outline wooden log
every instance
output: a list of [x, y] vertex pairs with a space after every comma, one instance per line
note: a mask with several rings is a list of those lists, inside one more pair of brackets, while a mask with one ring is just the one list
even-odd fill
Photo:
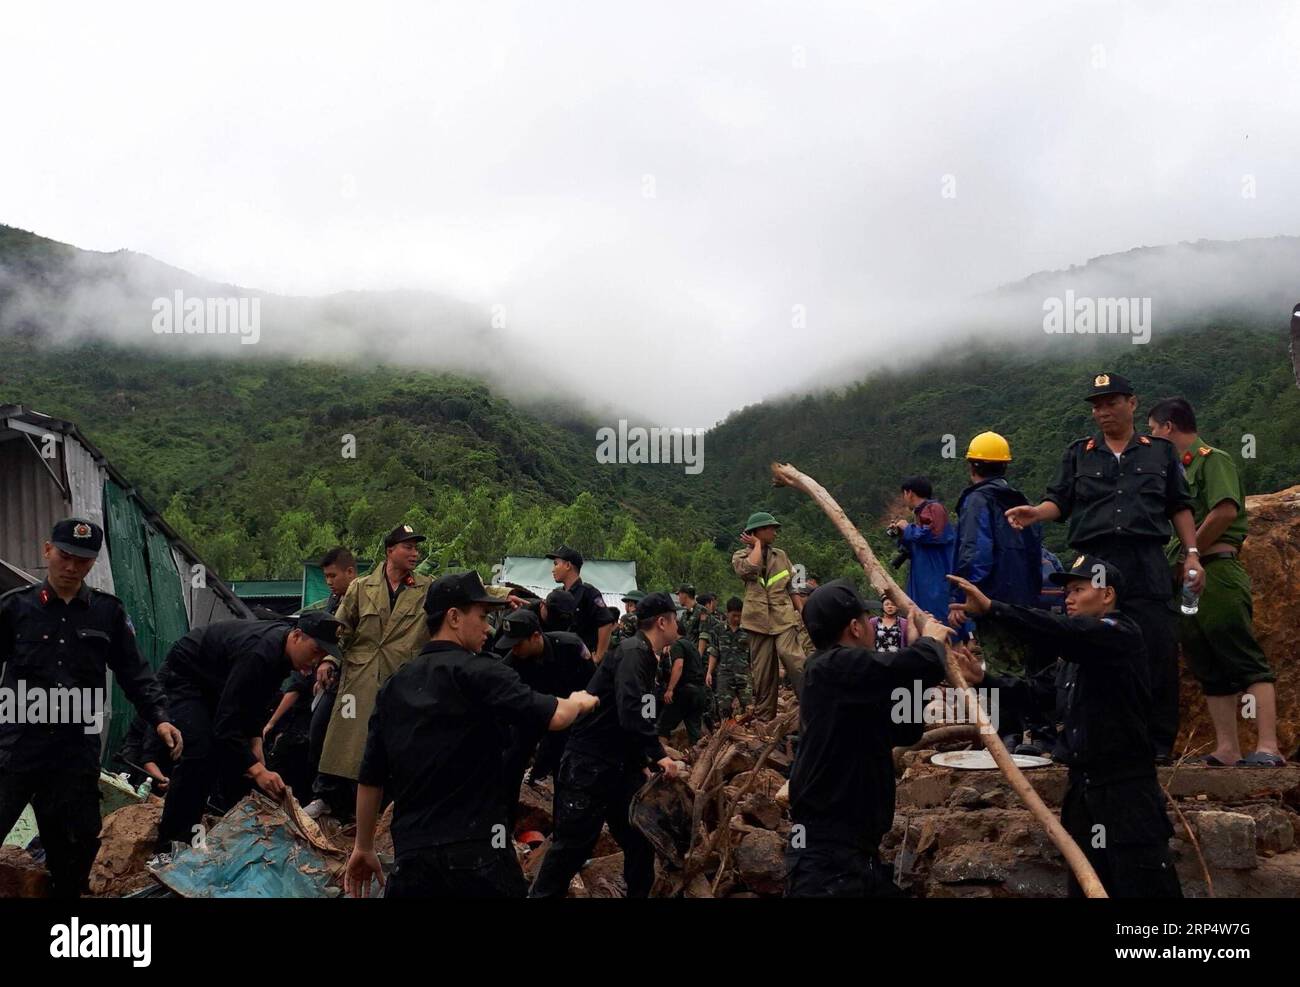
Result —
[[[1101, 898], [1108, 897], [1095, 871], [1080, 848], [1064, 829], [1056, 815], [1045, 804], [1015, 764], [963, 676], [951, 647], [945, 647], [948, 680], [954, 687], [963, 691], [967, 708], [975, 711], [980, 738], [1013, 789], [1044, 828], [1069, 865], [1086, 896]], [[790, 464], [772, 463], [773, 484], [800, 490], [808, 495], [819, 505], [851, 547], [874, 590], [883, 597], [888, 595], [902, 613], [909, 613], [916, 606], [880, 564], [867, 542], [842, 509], [822, 486]]]

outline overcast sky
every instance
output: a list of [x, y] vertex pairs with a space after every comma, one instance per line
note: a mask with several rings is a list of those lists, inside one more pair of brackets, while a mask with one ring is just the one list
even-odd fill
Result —
[[[211, 278], [276, 292], [310, 294], [361, 288], [421, 288], [503, 310], [509, 331], [552, 338], [576, 369], [575, 388], [671, 425], [709, 425], [731, 410], [802, 382], [847, 350], [908, 358], [898, 312], [916, 313], [1030, 274], [1145, 244], [1300, 233], [1300, 3], [1077, 3], [743, 3], [473, 2], [458, 4], [10, 4], [0, 34], [4, 151], [0, 156], [0, 221], [93, 250], [131, 248]], [[807, 328], [793, 328], [794, 306], [803, 306]]]

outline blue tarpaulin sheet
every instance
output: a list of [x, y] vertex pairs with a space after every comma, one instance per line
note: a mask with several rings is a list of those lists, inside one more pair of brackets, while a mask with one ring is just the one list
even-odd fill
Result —
[[290, 827], [287, 815], [269, 800], [252, 794], [237, 804], [206, 834], [201, 847], [187, 846], [177, 852], [169, 863], [149, 868], [156, 878], [182, 897], [223, 898], [318, 898], [339, 896], [339, 887], [331, 885], [331, 877], [340, 871], [345, 860], [319, 850]]

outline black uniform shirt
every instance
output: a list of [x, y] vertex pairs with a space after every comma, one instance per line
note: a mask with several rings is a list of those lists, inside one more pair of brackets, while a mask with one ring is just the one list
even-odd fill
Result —
[[1044, 499], [1057, 504], [1063, 520], [1069, 519], [1069, 544], [1077, 548], [1103, 537], [1119, 535], [1155, 540], [1164, 546], [1173, 534], [1169, 518], [1182, 509], [1194, 506], [1174, 445], [1165, 439], [1134, 434], [1118, 459], [1105, 442], [1104, 434], [1077, 440], [1065, 450], [1057, 475], [1048, 488]]
[[696, 685], [703, 686], [705, 682], [705, 672], [703, 660], [694, 643], [685, 638], [680, 638], [670, 645], [669, 654], [669, 675], [671, 675], [671, 666], [678, 660], [683, 660], [683, 668], [678, 685]]
[[[817, 838], [874, 850], [893, 823], [896, 790], [892, 747], [917, 742], [923, 733], [924, 723], [894, 723], [894, 689], [928, 688], [943, 680], [945, 671], [942, 646], [930, 638], [920, 638], [916, 644], [893, 653], [835, 646], [818, 652], [806, 661], [800, 705], [800, 744], [790, 777], [791, 818], [805, 827], [809, 847]], [[915, 705], [909, 697], [907, 710]]]
[[1053, 753], [1054, 759], [1087, 773], [1090, 781], [1112, 780], [1154, 774], [1154, 750], [1149, 735], [1150, 696], [1148, 662], [1139, 626], [1118, 610], [1103, 618], [1063, 615], [994, 601], [990, 616], [1027, 641], [1054, 649], [1062, 659], [1057, 679], [1058, 709], [1065, 725]]
[[[108, 713], [107, 671], [111, 669], [117, 682], [141, 715], [154, 727], [169, 719], [164, 692], [140, 653], [120, 599], [84, 585], [67, 605], [48, 583], [17, 589], [0, 596], [0, 689], [5, 690], [0, 701], [14, 704], [0, 723], [0, 771], [32, 771], [49, 770], [97, 772], [99, 763], [103, 721], [94, 719], [95, 707], [101, 717]], [[76, 693], [81, 709], [80, 722], [69, 722], [66, 710], [60, 724], [17, 722], [19, 699], [35, 690], [47, 697], [47, 707], [60, 696], [70, 699], [69, 693], [50, 693], [55, 689], [91, 690]]]
[[536, 691], [559, 697], [567, 697], [573, 692], [585, 689], [596, 668], [589, 650], [580, 637], [570, 632], [555, 631], [543, 633], [543, 652], [534, 658], [519, 658], [509, 651], [505, 656], [505, 664], [514, 670], [528, 687]]
[[506, 787], [506, 754], [512, 740], [511, 725], [530, 730], [549, 724], [558, 704], [557, 698], [532, 691], [504, 662], [485, 654], [472, 654], [450, 641], [432, 641], [413, 659], [393, 674], [380, 690], [372, 714], [358, 780], [362, 784], [382, 787], [394, 802], [393, 837], [397, 853], [456, 842], [487, 841], [506, 832], [506, 805], [500, 794]]
[[159, 672], [159, 679], [172, 702], [199, 700], [212, 716], [212, 733], [220, 757], [230, 758], [230, 766], [244, 772], [256, 762], [249, 741], [261, 736], [270, 704], [293, 667], [284, 653], [284, 643], [292, 627], [280, 621], [229, 620], [192, 629], [172, 646]]
[[579, 635], [593, 655], [597, 649], [599, 627], [614, 623], [615, 619], [610, 613], [602, 595], [596, 588], [584, 583], [579, 578], [567, 591], [577, 599], [577, 607], [573, 631]]
[[657, 733], [655, 691], [656, 658], [645, 635], [639, 631], [604, 656], [586, 689], [600, 700], [597, 709], [574, 724], [568, 744], [568, 750], [587, 754], [609, 762], [642, 766], [666, 756]]

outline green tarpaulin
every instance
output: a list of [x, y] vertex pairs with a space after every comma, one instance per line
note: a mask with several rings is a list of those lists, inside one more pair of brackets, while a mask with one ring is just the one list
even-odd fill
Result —
[[[105, 483], [104, 497], [107, 540], [116, 595], [122, 600], [131, 619], [140, 652], [153, 669], [157, 669], [173, 643], [189, 630], [178, 572], [165, 536], [150, 525], [136, 503], [123, 488], [111, 481]], [[107, 740], [102, 753], [102, 764], [110, 770], [120, 770], [113, 757], [121, 745], [134, 715], [134, 708], [114, 681]]]

